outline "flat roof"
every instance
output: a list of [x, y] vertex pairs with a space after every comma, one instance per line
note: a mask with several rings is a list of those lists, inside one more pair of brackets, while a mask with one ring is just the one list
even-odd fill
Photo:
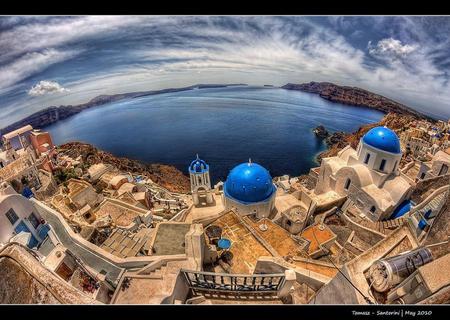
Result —
[[240, 221], [236, 214], [232, 210], [211, 223], [210, 225], [216, 225], [222, 227], [222, 237], [231, 240], [231, 247], [228, 251], [232, 253], [233, 257], [231, 263], [230, 273], [252, 274], [257, 262], [258, 258], [262, 256], [273, 256], [253, 235]]
[[98, 217], [102, 217], [107, 215], [111, 216], [112, 220], [119, 226], [127, 226], [134, 222], [135, 218], [148, 211], [143, 209], [121, 201], [116, 199], [106, 198], [97, 208], [94, 213]]
[[152, 246], [153, 248], [153, 255], [166, 255], [185, 254], [185, 237], [186, 233], [190, 230], [191, 224], [187, 223], [179, 223], [163, 222], [158, 224], [154, 241]]
[[31, 125], [28, 125], [24, 126], [8, 133], [4, 134], [3, 137], [8, 140], [18, 135], [25, 133], [25, 132], [33, 130], [33, 128]]
[[301, 237], [310, 241], [308, 253], [310, 254], [315, 252], [320, 249], [319, 243], [322, 245], [337, 237], [336, 236], [327, 225], [323, 224], [320, 225], [316, 224], [308, 227], [301, 232]]
[[[259, 221], [254, 220], [248, 216], [243, 217], [244, 221], [248, 223], [260, 237], [266, 241], [280, 256], [297, 256], [302, 255], [302, 246], [293, 239], [288, 231], [266, 218]], [[262, 231], [259, 226], [263, 224], [268, 228], [264, 231]]]

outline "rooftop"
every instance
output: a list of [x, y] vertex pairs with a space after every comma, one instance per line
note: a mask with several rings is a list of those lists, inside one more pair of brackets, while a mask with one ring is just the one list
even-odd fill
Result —
[[126, 227], [133, 223], [137, 217], [148, 212], [147, 210], [134, 206], [122, 201], [116, 199], [106, 198], [95, 210], [96, 217], [103, 217], [109, 215], [112, 219], [115, 224], [119, 226]]
[[3, 138], [7, 140], [12, 138], [18, 135], [25, 133], [25, 132], [33, 130], [33, 128], [31, 125], [27, 125], [20, 128], [10, 132], [3, 135]]
[[191, 224], [187, 223], [161, 222], [163, 223], [158, 224], [154, 240], [152, 243], [152, 247], [153, 255], [168, 255], [185, 254], [185, 236], [190, 229]]
[[322, 245], [336, 238], [336, 236], [326, 224], [316, 224], [308, 227], [302, 231], [301, 236], [311, 242], [310, 243], [308, 253], [311, 254], [321, 249], [320, 248], [319, 244]]
[[222, 228], [222, 237], [230, 240], [232, 244], [229, 250], [233, 256], [231, 263], [230, 273], [249, 274], [253, 273], [258, 258], [262, 256], [271, 256], [271, 254], [253, 235], [245, 226], [234, 212], [230, 211], [211, 223], [212, 225], [216, 225]]
[[[263, 219], [259, 221], [254, 220], [248, 216], [242, 218], [253, 228], [255, 232], [275, 250], [279, 255], [283, 257], [290, 256], [300, 256], [303, 254], [302, 250], [302, 246], [292, 238], [291, 234], [286, 230], [268, 219]], [[260, 227], [263, 224], [268, 228], [263, 232]]]

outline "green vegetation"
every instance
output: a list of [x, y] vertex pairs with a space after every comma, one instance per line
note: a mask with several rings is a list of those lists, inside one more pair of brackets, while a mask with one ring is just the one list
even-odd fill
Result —
[[58, 185], [65, 182], [70, 179], [73, 178], [77, 178], [77, 174], [76, 176], [75, 171], [72, 167], [72, 169], [57, 169], [54, 173], [54, 177]]

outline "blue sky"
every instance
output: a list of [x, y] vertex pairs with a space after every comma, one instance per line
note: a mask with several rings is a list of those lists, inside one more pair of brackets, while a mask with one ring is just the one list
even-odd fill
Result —
[[450, 118], [450, 17], [366, 17], [236, 16], [64, 16], [40, 17], [24, 16], [14, 17], [2, 16], [0, 20], [0, 128], [48, 106], [83, 103], [98, 95], [176, 87], [201, 83], [245, 83], [255, 85], [271, 84], [278, 86], [291, 82], [328, 81], [343, 85], [358, 86], [389, 97], [425, 113], [442, 118]]

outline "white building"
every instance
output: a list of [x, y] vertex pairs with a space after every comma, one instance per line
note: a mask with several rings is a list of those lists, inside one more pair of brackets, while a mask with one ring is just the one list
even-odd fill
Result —
[[315, 196], [330, 193], [348, 197], [369, 218], [373, 221], [387, 219], [399, 205], [409, 198], [412, 188], [407, 179], [402, 176], [399, 170], [399, 165], [402, 155], [398, 137], [393, 131], [385, 127], [375, 127], [367, 132], [361, 140], [356, 151], [349, 146], [339, 152], [337, 156], [323, 159], [319, 171], [316, 186], [314, 192]]
[[49, 227], [41, 222], [43, 222], [38, 212], [27, 198], [15, 192], [13, 188], [8, 183], [4, 182], [0, 186], [0, 243], [6, 243], [14, 236], [22, 232], [30, 233], [31, 235], [28, 245], [31, 248], [36, 247], [45, 237]]
[[450, 165], [450, 153], [449, 155], [450, 149], [445, 151], [438, 151], [433, 157], [431, 161], [427, 162], [422, 162], [419, 170], [417, 178], [420, 180], [431, 178], [448, 174], [450, 173], [449, 169]]
[[214, 203], [213, 192], [211, 189], [211, 184], [209, 172], [209, 167], [207, 163], [203, 160], [199, 158], [198, 153], [196, 159], [192, 161], [188, 169], [189, 170], [192, 196], [194, 205], [197, 206], [206, 204], [207, 205]]

